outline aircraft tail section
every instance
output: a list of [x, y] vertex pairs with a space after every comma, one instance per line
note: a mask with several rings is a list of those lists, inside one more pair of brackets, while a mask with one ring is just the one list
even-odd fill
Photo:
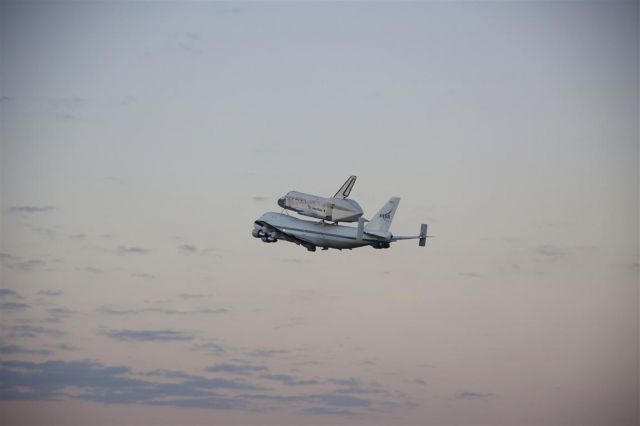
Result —
[[345, 199], [348, 198], [351, 191], [355, 183], [357, 177], [353, 175], [351, 175], [334, 196], [333, 198], [341, 198]]
[[396, 211], [398, 207], [400, 199], [399, 197], [392, 197], [376, 214], [367, 224], [364, 229], [364, 232], [377, 233], [384, 233], [388, 232]]

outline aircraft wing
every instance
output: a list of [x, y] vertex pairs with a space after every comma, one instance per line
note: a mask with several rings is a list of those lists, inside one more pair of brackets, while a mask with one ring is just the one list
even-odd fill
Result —
[[259, 225], [266, 229], [270, 233], [274, 233], [277, 239], [287, 240], [288, 241], [293, 242], [297, 244], [305, 244], [306, 242], [292, 235], [281, 230], [277, 227], [263, 220], [256, 220], [254, 223]]

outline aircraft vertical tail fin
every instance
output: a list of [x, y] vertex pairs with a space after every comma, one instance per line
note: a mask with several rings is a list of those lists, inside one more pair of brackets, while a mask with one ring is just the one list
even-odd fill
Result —
[[376, 214], [367, 224], [364, 229], [365, 232], [371, 232], [378, 233], [383, 232], [388, 232], [394, 216], [399, 204], [400, 198], [398, 197], [392, 197]]
[[355, 184], [356, 178], [358, 178], [354, 175], [351, 175], [334, 196], [333, 198], [341, 198], [346, 199], [349, 195]]

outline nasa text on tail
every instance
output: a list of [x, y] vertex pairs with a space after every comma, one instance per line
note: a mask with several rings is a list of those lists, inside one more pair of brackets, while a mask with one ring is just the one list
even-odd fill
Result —
[[[292, 210], [302, 215], [322, 219], [318, 221], [302, 220], [287, 214], [271, 212], [265, 213], [254, 222], [253, 236], [269, 243], [282, 240], [301, 245], [311, 251], [315, 251], [316, 247], [341, 249], [350, 249], [366, 246], [371, 246], [376, 249], [389, 248], [391, 243], [400, 240], [419, 239], [419, 246], [425, 246], [427, 235], [427, 225], [422, 223], [419, 236], [394, 236], [389, 230], [401, 198], [393, 197], [368, 221], [362, 217], [363, 213], [358, 203], [347, 198], [356, 180], [356, 176], [351, 176], [334, 197], [324, 198], [293, 191], [278, 200], [278, 204], [285, 209]], [[339, 225], [338, 221], [351, 222], [358, 220], [357, 227]], [[341, 202], [348, 202], [349, 208], [336, 207]], [[329, 224], [324, 220], [334, 221]]]

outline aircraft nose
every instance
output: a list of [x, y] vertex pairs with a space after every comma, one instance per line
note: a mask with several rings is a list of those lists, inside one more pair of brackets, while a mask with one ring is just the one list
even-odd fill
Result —
[[282, 197], [278, 199], [277, 203], [280, 207], [285, 208], [285, 197]]

